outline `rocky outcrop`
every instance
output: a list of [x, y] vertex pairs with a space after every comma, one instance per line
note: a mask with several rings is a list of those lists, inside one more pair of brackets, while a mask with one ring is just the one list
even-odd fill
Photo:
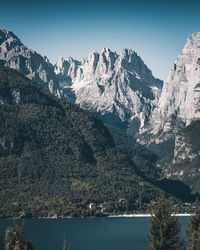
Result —
[[160, 130], [166, 132], [171, 130], [171, 125], [172, 119], [177, 118], [181, 120], [186, 126], [190, 124], [194, 119], [200, 119], [200, 32], [193, 34], [188, 38], [183, 50], [178, 56], [171, 70], [169, 75], [165, 81], [163, 87], [161, 96], [159, 100], [158, 107], [152, 114], [151, 125], [153, 129], [153, 133], [156, 134]]
[[129, 49], [124, 49], [120, 55], [105, 47], [100, 53], [94, 51], [86, 58], [81, 63], [71, 58], [64, 60], [62, 57], [55, 66], [55, 72], [64, 91], [68, 90], [68, 94], [70, 89], [74, 96], [74, 102], [84, 108], [97, 114], [105, 122], [129, 131], [131, 134], [135, 134], [142, 130], [152, 110], [156, 107], [162, 86], [162, 81], [154, 78], [152, 73], [137, 54], [137, 53]]
[[10, 31], [7, 31], [3, 29], [0, 29], [0, 66], [9, 67], [18, 71], [32, 80], [39, 83], [53, 94], [61, 98], [63, 94], [60, 90], [58, 83], [57, 83], [53, 65], [49, 61], [46, 57], [43, 57], [32, 49], [30, 49], [23, 45], [17, 36]]

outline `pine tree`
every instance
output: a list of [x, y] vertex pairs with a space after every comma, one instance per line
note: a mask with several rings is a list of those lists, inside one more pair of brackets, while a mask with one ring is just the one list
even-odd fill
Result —
[[14, 221], [14, 225], [13, 227], [9, 227], [6, 229], [5, 236], [5, 250], [21, 250], [23, 246], [22, 243], [24, 236], [24, 224], [16, 223], [18, 222]]
[[62, 250], [70, 250], [71, 248], [69, 243], [67, 247], [67, 244], [65, 238], [64, 239]]
[[194, 214], [190, 219], [188, 225], [186, 229], [187, 247], [188, 250], [199, 250], [200, 248], [200, 202], [196, 200], [194, 210]]
[[148, 242], [149, 244], [148, 249], [151, 250], [173, 250], [184, 249], [183, 246], [184, 245], [182, 241], [180, 241], [180, 228], [178, 224], [178, 218], [171, 215], [172, 213], [172, 206], [170, 202], [168, 202], [164, 195], [158, 201], [156, 206], [154, 210], [152, 212], [152, 217], [150, 221], [150, 225], [148, 237]]
[[25, 241], [24, 238], [24, 224], [22, 223], [18, 223], [15, 221], [13, 226], [6, 229], [5, 236], [5, 250], [34, 250], [34, 248], [32, 244], [29, 241]]
[[4, 246], [2, 237], [0, 235], [0, 250], [4, 250]]
[[67, 250], [66, 240], [64, 239], [63, 247], [62, 250]]

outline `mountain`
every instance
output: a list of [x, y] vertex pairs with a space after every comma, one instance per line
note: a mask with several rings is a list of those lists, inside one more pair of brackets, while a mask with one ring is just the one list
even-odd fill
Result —
[[182, 51], [178, 56], [167, 78], [164, 82], [162, 92], [157, 107], [153, 110], [143, 134], [137, 138], [139, 142], [146, 145], [160, 158], [157, 162], [157, 167], [163, 169], [163, 176], [169, 179], [179, 180], [190, 186], [193, 193], [197, 192], [199, 193], [200, 182], [199, 177], [199, 146], [198, 142], [200, 138], [199, 130], [200, 112], [200, 32], [192, 34], [188, 39]]
[[164, 142], [173, 137], [175, 133], [191, 123], [192, 120], [199, 118], [199, 92], [200, 78], [199, 74], [200, 62], [200, 33], [195, 33], [190, 36], [187, 41], [182, 52], [178, 56], [162, 88], [162, 81], [153, 77], [152, 73], [137, 54], [137, 53], [129, 49], [124, 49], [120, 55], [105, 47], [100, 53], [95, 51], [80, 62], [70, 57], [66, 59], [61, 58], [55, 66], [50, 63], [46, 57], [43, 57], [33, 50], [28, 48], [22, 44], [18, 37], [10, 31], [0, 29], [0, 66], [5, 66], [13, 68], [17, 70], [29, 78], [37, 82], [58, 97], [73, 103], [77, 104], [84, 109], [94, 113], [106, 123], [121, 129], [136, 137], [140, 143], [147, 144], [155, 141], [158, 143]]
[[100, 53], [94, 51], [86, 58], [80, 62], [72, 58], [67, 58], [65, 61], [62, 57], [54, 67], [45, 56], [43, 57], [35, 51], [24, 46], [16, 35], [10, 31], [0, 29], [0, 66], [9, 67], [15, 69], [29, 78], [44, 87], [52, 93], [60, 98], [68, 101], [94, 113], [101, 119], [108, 124], [113, 125], [127, 131], [131, 134], [141, 133], [153, 109], [157, 107], [158, 99], [160, 95], [162, 86], [162, 81], [153, 77], [152, 73], [137, 54], [137, 53], [129, 49], [124, 49], [120, 55], [105, 47]]
[[106, 123], [117, 127], [124, 130], [128, 130], [129, 133], [134, 134], [142, 130], [152, 111], [157, 105], [158, 99], [161, 92], [162, 85], [162, 81], [153, 77], [152, 73], [137, 54], [137, 53], [129, 49], [124, 49], [119, 55], [108, 48], [104, 48], [100, 53], [94, 51], [86, 58], [80, 62], [71, 58], [67, 58], [65, 61], [62, 57], [55, 66], [55, 71], [60, 85], [64, 90], [68, 89], [69, 96], [68, 100], [72, 100], [81, 107], [94, 113]]
[[56, 77], [54, 73], [54, 68], [47, 58], [42, 56], [32, 49], [30, 49], [23, 45], [20, 40], [15, 34], [10, 31], [6, 31], [5, 29], [0, 29], [0, 66], [10, 67], [18, 71], [24, 75], [38, 83], [45, 88], [60, 98], [64, 95], [60, 90]]
[[[129, 49], [125, 49], [119, 54], [105, 47], [100, 53], [95, 51], [82, 61], [78, 61], [70, 57], [66, 59], [61, 58], [54, 67], [47, 58], [24, 46], [13, 32], [0, 29], [0, 67], [6, 66], [17, 70], [47, 89], [51, 93], [97, 115], [106, 125], [112, 133], [114, 139], [113, 146], [115, 150], [120, 151], [120, 155], [126, 155], [134, 166], [135, 173], [145, 180], [163, 188], [157, 181], [158, 177], [168, 178], [169, 181], [178, 179], [191, 187], [194, 193], [198, 191], [198, 186], [193, 185], [194, 176], [198, 176], [197, 165], [199, 152], [197, 148], [191, 151], [192, 146], [185, 137], [185, 129], [190, 128], [190, 124], [200, 119], [199, 115], [200, 69], [200, 33], [194, 33], [189, 37], [183, 50], [178, 56], [162, 88], [162, 81], [153, 77], [152, 73], [144, 63], [137, 53]], [[1, 96], [0, 102], [5, 105], [23, 103], [23, 96], [14, 91], [7, 97]], [[84, 150], [79, 152], [80, 146], [78, 146], [79, 158], [83, 160], [85, 156]], [[38, 103], [43, 102], [43, 96], [35, 94]], [[193, 177], [189, 176], [185, 178], [189, 169], [195, 173]], [[134, 139], [121, 132], [117, 131], [117, 128], [135, 137]], [[184, 169], [186, 174], [180, 175]], [[145, 144], [148, 148], [138, 144]], [[24, 95], [25, 100], [30, 98]], [[95, 146], [97, 152], [99, 147]], [[86, 162], [91, 158], [86, 158]]]
[[172, 127], [176, 130], [177, 126], [174, 127], [175, 123], [178, 123], [180, 127], [184, 127], [190, 124], [193, 120], [200, 119], [200, 53], [200, 32], [198, 32], [193, 34], [188, 38], [184, 47], [182, 51], [178, 56], [167, 78], [164, 82], [162, 91], [157, 108], [152, 113], [150, 120], [150, 126], [153, 134], [159, 134], [159, 138], [163, 140], [168, 132], [172, 131]]
[[169, 178], [173, 179], [177, 179], [183, 182], [189, 186], [194, 193], [199, 193], [200, 187], [200, 174], [199, 176], [200, 167], [199, 169], [200, 163], [200, 120], [194, 120], [185, 128], [178, 133], [175, 138], [175, 143], [173, 159], [170, 165], [166, 170], [166, 174]]
[[101, 121], [91, 114], [74, 105], [64, 102], [50, 94], [43, 88], [14, 70], [3, 67], [0, 71], [0, 183], [0, 197], [1, 203], [0, 216], [16, 216], [23, 212], [32, 216], [71, 215], [76, 216], [91, 215], [88, 206], [90, 202], [101, 203], [110, 211], [120, 212], [138, 209], [147, 209], [151, 201], [163, 193], [159, 186], [150, 182], [139, 170], [140, 166], [135, 164], [128, 156], [117, 149], [113, 138]]

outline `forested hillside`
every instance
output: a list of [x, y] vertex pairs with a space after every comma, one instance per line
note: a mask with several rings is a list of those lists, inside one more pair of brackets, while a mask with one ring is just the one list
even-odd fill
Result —
[[0, 216], [18, 216], [21, 212], [31, 216], [71, 215], [76, 216], [87, 215], [91, 213], [88, 209], [88, 204], [93, 201], [97, 204], [103, 203], [107, 211], [127, 211], [141, 208], [146, 209], [148, 204], [163, 192], [140, 176], [136, 166], [125, 153], [121, 153], [116, 147], [113, 138], [102, 122], [93, 115], [71, 104], [63, 102], [52, 96], [37, 84], [32, 82], [16, 71], [6, 68], [0, 68], [0, 173], [0, 198], [1, 202], [0, 211]]

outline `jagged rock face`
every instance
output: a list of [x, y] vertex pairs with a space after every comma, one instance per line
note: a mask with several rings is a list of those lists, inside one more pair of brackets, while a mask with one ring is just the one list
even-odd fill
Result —
[[71, 89], [71, 91], [74, 95], [74, 102], [83, 108], [98, 114], [104, 121], [110, 124], [118, 126], [129, 130], [133, 135], [143, 128], [151, 112], [156, 106], [161, 91], [162, 81], [154, 78], [151, 71], [147, 67], [139, 56], [133, 51], [125, 48], [120, 55], [105, 47], [101, 52], [102, 53], [93, 52], [85, 59], [81, 63], [71, 58], [65, 60], [61, 58], [55, 66], [55, 72], [59, 78], [60, 84], [64, 91]]
[[176, 136], [175, 140], [174, 157], [172, 162], [173, 164], [177, 164], [181, 163], [187, 159], [188, 161], [192, 161], [198, 154], [197, 152], [192, 152], [192, 146], [191, 144], [187, 142], [186, 138], [181, 134], [180, 134]]
[[176, 117], [182, 121], [186, 126], [190, 124], [192, 120], [200, 118], [200, 32], [193, 34], [188, 38], [183, 50], [178, 56], [171, 70], [169, 75], [165, 81], [163, 87], [161, 96], [159, 102], [158, 107], [152, 114], [152, 119], [151, 125], [153, 129], [154, 134], [158, 133], [159, 130], [166, 132], [171, 129], [171, 124], [172, 118]]
[[12, 68], [18, 71], [26, 76], [31, 79], [39, 83], [44, 87], [57, 96], [62, 98], [62, 93], [61, 93], [55, 77], [54, 69], [46, 57], [44, 58], [33, 50], [28, 48], [22, 44], [18, 37], [11, 32], [12, 31], [7, 31], [3, 29], [0, 29], [0, 65]]
[[141, 132], [152, 111], [157, 105], [162, 85], [161, 81], [153, 77], [151, 72], [147, 67], [139, 56], [133, 50], [124, 49], [120, 55], [105, 48], [100, 53], [96, 52], [92, 52], [87, 58], [80, 62], [69, 57], [65, 60], [61, 58], [54, 68], [45, 56], [44, 58], [33, 50], [28, 48], [22, 44], [18, 37], [9, 31], [0, 28], [0, 66], [6, 66], [15, 69], [29, 78], [39, 83], [55, 95], [72, 103], [75, 103], [85, 109], [96, 113], [103, 121], [121, 128], [127, 129], [131, 134], [135, 134]]

